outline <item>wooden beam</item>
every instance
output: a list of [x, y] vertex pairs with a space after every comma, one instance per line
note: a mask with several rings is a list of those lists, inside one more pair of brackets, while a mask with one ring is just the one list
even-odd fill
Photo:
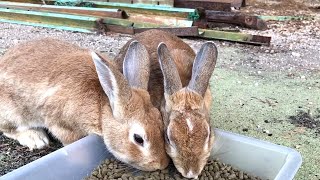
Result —
[[57, 6], [51, 5], [42, 5], [36, 4], [24, 3], [6, 2], [0, 1], [0, 6], [1, 8], [14, 9], [26, 10], [31, 11], [52, 12], [60, 13], [64, 13], [76, 15], [82, 15], [89, 16], [104, 17], [123, 18], [127, 18], [128, 16], [126, 12], [122, 10], [116, 9], [108, 9], [98, 8], [78, 7]]
[[263, 30], [267, 29], [267, 25], [265, 21], [261, 19], [257, 16], [246, 15], [241, 13], [235, 12], [212, 11], [205, 11], [205, 19], [209, 22], [225, 23], [239, 25], [243, 27], [245, 27], [258, 30]]
[[197, 11], [195, 9], [185, 8], [177, 8], [166, 6], [158, 6], [143, 4], [133, 4], [121, 3], [103, 2], [87, 0], [84, 0], [84, 2], [90, 2], [94, 4], [94, 7], [99, 8], [106, 8], [121, 9], [125, 11], [130, 14], [131, 13], [147, 14], [151, 15], [166, 16], [176, 17], [187, 18], [194, 14], [197, 14]]
[[231, 11], [231, 5], [230, 3], [218, 2], [205, 1], [191, 0], [175, 0], [174, 3], [174, 7], [185, 8], [195, 8], [193, 9], [201, 8], [207, 10], [225, 11]]
[[135, 28], [134, 31], [135, 35], [136, 33], [140, 33], [148, 30], [155, 29], [156, 29], [168, 32], [177, 36], [184, 37], [197, 37], [199, 35], [198, 28], [199, 27], [194, 26], [192, 27], [177, 27], [159, 28]]
[[241, 33], [230, 32], [211, 30], [203, 29], [199, 29], [199, 37], [201, 37], [207, 39], [213, 39], [229, 41], [243, 43], [258, 45], [264, 45], [268, 46], [270, 45], [271, 37], [254, 35], [247, 34]]
[[202, 0], [204, 1], [213, 2], [217, 2], [230, 3], [231, 5], [231, 7], [237, 7], [235, 8], [245, 7], [246, 5], [246, 0]]
[[39, 26], [43, 25], [43, 27], [59, 27], [69, 30], [73, 29], [77, 31], [84, 32], [95, 32], [99, 31], [98, 22], [100, 18], [71, 15], [66, 14], [42, 12], [33, 11], [17, 10], [2, 8], [0, 8], [0, 18], [2, 21], [11, 22], [22, 24], [33, 25]]

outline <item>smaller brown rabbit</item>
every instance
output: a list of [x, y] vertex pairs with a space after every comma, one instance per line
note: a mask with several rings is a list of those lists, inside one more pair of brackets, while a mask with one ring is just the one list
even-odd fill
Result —
[[159, 110], [153, 107], [147, 88], [150, 71], [148, 54], [144, 46], [135, 41], [130, 44], [123, 64], [124, 74], [120, 73], [111, 63], [94, 53], [62, 41], [47, 38], [21, 44], [8, 50], [0, 61], [0, 130], [7, 136], [17, 140], [22, 144], [32, 149], [45, 147], [49, 142], [43, 127], [47, 129], [64, 144], [69, 144], [91, 133], [101, 135], [109, 151], [118, 159], [138, 169], [150, 171], [165, 168], [170, 161], [165, 152], [163, 132], [163, 124]]
[[167, 32], [156, 30], [151, 30], [138, 34], [122, 48], [115, 60], [121, 71], [124, 55], [132, 41], [138, 41], [144, 45], [148, 51], [151, 63], [151, 71], [148, 89], [151, 96], [151, 100], [154, 105], [161, 110], [164, 122], [166, 142], [166, 151], [171, 158], [177, 169], [184, 177], [191, 178], [197, 178], [201, 172], [207, 161], [213, 147], [214, 133], [210, 123], [210, 116], [209, 112], [211, 104], [211, 94], [209, 88], [209, 80], [214, 70], [217, 58], [217, 48], [213, 43], [209, 42], [204, 43], [199, 51], [196, 55], [190, 46], [185, 43], [179, 38]]

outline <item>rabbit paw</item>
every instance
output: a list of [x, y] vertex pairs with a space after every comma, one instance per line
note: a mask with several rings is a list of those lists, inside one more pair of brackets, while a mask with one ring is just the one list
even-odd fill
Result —
[[46, 133], [41, 129], [28, 129], [28, 130], [20, 132], [19, 133], [17, 137], [17, 139], [21, 145], [26, 146], [32, 151], [34, 149], [41, 149], [48, 145], [49, 145], [49, 139]]

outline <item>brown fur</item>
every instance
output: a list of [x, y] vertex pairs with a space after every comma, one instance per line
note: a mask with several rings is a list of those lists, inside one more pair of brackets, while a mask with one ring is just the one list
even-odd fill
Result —
[[[168, 158], [164, 151], [163, 127], [159, 110], [153, 107], [149, 95], [146, 90], [128, 87], [128, 83], [118, 78], [120, 86], [125, 88], [118, 91], [128, 95], [129, 100], [122, 99], [118, 102], [123, 102], [120, 109], [114, 111], [121, 111], [122, 119], [114, 117], [108, 98], [101, 87], [93, 61], [89, 51], [65, 42], [48, 38], [22, 44], [8, 50], [0, 61], [0, 130], [10, 137], [17, 139], [25, 132], [39, 131], [35, 128], [46, 128], [64, 144], [68, 144], [91, 133], [102, 135], [109, 150], [121, 160], [143, 170], [153, 170], [166, 168], [168, 162]], [[145, 128], [147, 137], [151, 144], [149, 156], [144, 155], [135, 144], [128, 140], [128, 131], [133, 123], [139, 123]], [[116, 77], [121, 75], [109, 62], [109, 67]], [[22, 126], [27, 130], [21, 130]], [[117, 153], [125, 156], [117, 156]]]
[[158, 60], [157, 49], [158, 45], [162, 42], [166, 43], [171, 53], [171, 55], [175, 57], [175, 62], [177, 66], [181, 80], [183, 86], [186, 86], [191, 78], [193, 61], [195, 56], [195, 54], [191, 47], [184, 43], [177, 37], [169, 33], [157, 30], [151, 30], [136, 35], [136, 36], [125, 44], [121, 49], [119, 53], [115, 58], [115, 62], [117, 66], [122, 73], [122, 66], [125, 55], [130, 43], [135, 40], [139, 41], [139, 42], [145, 46], [149, 54], [151, 64], [150, 67], [150, 78], [148, 87], [150, 95], [152, 98], [151, 100], [155, 107], [160, 108], [161, 102], [162, 97], [164, 92], [163, 87], [163, 77], [162, 72], [159, 66]]
[[[214, 134], [211, 130], [209, 112], [212, 98], [209, 88], [200, 93], [195, 92], [187, 88], [192, 76], [193, 63], [196, 55], [190, 46], [177, 37], [169, 33], [157, 30], [150, 30], [137, 35], [122, 48], [118, 56], [115, 58], [117, 66], [121, 69], [124, 53], [127, 49], [131, 41], [136, 40], [143, 44], [146, 48], [150, 56], [151, 70], [150, 79], [148, 89], [151, 96], [152, 103], [161, 110], [165, 127], [165, 134], [168, 138], [166, 145], [166, 151], [172, 159], [177, 169], [182, 175], [188, 177], [187, 172], [192, 171], [194, 177], [200, 174], [210, 154], [214, 139]], [[172, 94], [164, 93], [164, 85], [163, 74], [160, 67], [158, 59], [160, 56], [158, 47], [163, 41], [169, 51], [170, 55], [163, 53], [162, 55], [174, 61], [175, 67], [180, 77], [182, 87], [177, 86], [179, 90]], [[202, 71], [207, 77], [200, 76], [200, 78], [206, 82], [197, 82], [205, 88], [208, 87], [208, 77], [211, 76], [213, 69], [209, 69]], [[204, 54], [206, 58], [213, 58], [206, 62], [214, 61], [209, 66], [214, 66], [216, 58], [212, 49], [205, 49], [211, 52]], [[208, 136], [208, 149], [204, 151], [205, 141]], [[188, 126], [187, 117], [193, 126], [192, 132]], [[173, 69], [168, 69], [169, 74], [174, 76]], [[170, 78], [169, 83], [175, 83], [174, 79]], [[208, 135], [208, 128], [210, 132]]]

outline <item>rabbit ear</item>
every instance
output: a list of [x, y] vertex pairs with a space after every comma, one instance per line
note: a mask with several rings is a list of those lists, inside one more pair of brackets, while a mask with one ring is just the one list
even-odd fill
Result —
[[166, 45], [163, 42], [159, 44], [158, 49], [158, 58], [161, 70], [162, 70], [164, 81], [164, 89], [165, 93], [171, 95], [176, 92], [182, 89], [182, 85], [178, 71], [176, 66], [174, 62]]
[[130, 44], [124, 59], [123, 66], [123, 73], [125, 77], [128, 81], [130, 86], [136, 88], [145, 89], [147, 91], [150, 72], [150, 62], [148, 53], [146, 49], [142, 44], [137, 41], [134, 41], [130, 43]]
[[98, 56], [95, 52], [91, 52], [91, 54], [93, 61], [95, 65], [99, 80], [102, 87], [107, 96], [108, 96], [111, 107], [112, 108], [113, 116], [117, 118], [121, 118], [124, 112], [124, 107], [129, 101], [131, 97], [131, 90], [127, 82], [122, 74], [107, 61], [106, 60], [102, 60], [102, 57]]
[[217, 49], [214, 43], [210, 42], [205, 42], [207, 43], [203, 44], [201, 48], [197, 54], [194, 61], [192, 71], [192, 77], [187, 88], [194, 91], [198, 93], [203, 96], [204, 96], [205, 93], [207, 89], [209, 82], [211, 76], [215, 67], [216, 62], [217, 58]]

